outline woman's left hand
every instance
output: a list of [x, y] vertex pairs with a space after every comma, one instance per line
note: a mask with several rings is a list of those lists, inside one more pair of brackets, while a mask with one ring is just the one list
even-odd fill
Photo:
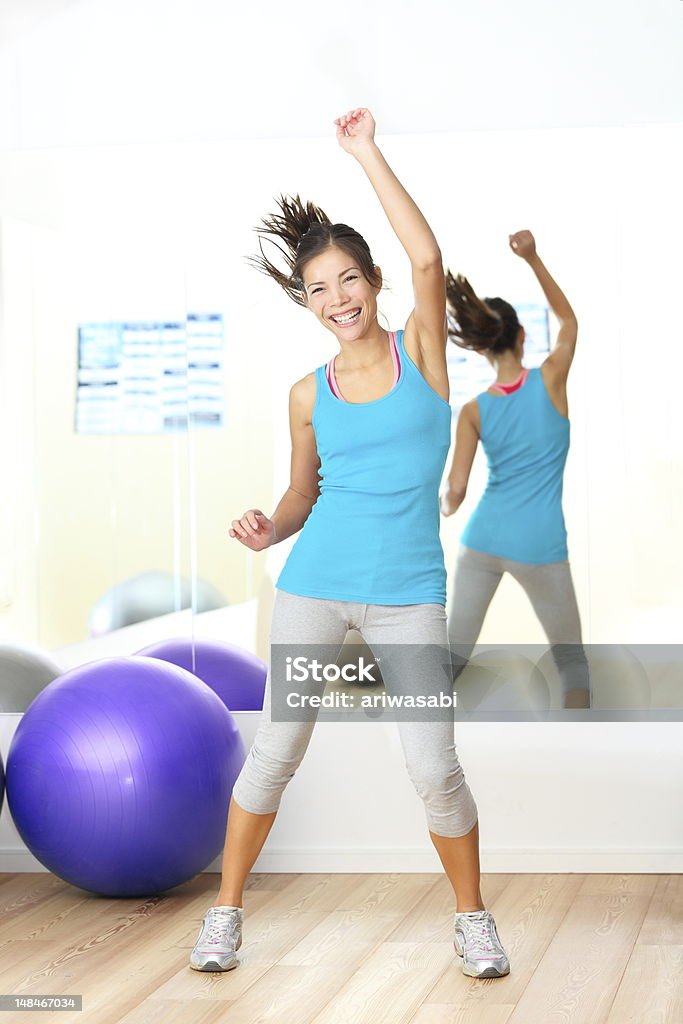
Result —
[[335, 120], [337, 140], [342, 148], [348, 153], [353, 154], [364, 146], [373, 141], [376, 126], [373, 116], [367, 108], [357, 108], [348, 112]]

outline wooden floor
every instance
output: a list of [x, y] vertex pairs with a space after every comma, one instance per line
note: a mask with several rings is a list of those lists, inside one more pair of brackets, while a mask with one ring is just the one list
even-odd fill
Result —
[[0, 875], [0, 994], [83, 994], [83, 1012], [0, 1013], [0, 1024], [11, 1021], [95, 1024], [262, 1024], [602, 1024], [682, 1024], [683, 1012], [683, 876], [641, 875], [486, 875], [483, 880], [484, 899], [494, 913], [513, 968], [509, 977], [478, 981], [464, 977], [452, 947], [453, 900], [445, 877], [433, 874], [353, 875], [253, 875], [245, 899], [245, 932], [239, 968], [223, 976], [191, 972], [187, 962], [206, 908], [213, 902], [218, 875], [201, 875], [166, 896], [142, 900], [112, 900], [90, 896], [47, 874]]

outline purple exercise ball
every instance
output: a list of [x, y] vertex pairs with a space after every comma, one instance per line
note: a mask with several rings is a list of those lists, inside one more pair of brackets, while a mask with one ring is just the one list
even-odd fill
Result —
[[177, 665], [193, 673], [215, 691], [230, 711], [262, 710], [266, 682], [267, 666], [258, 656], [232, 644], [204, 638], [170, 638], [146, 647], [137, 653], [142, 656], [160, 659]]
[[65, 673], [42, 691], [22, 718], [14, 736], [7, 761], [7, 797], [13, 820], [27, 847], [44, 866], [72, 885], [106, 896], [149, 896], [177, 886], [207, 868], [223, 847], [229, 798], [245, 757], [244, 747], [234, 719], [216, 694], [195, 676], [176, 666], [146, 658], [118, 657], [92, 662]]

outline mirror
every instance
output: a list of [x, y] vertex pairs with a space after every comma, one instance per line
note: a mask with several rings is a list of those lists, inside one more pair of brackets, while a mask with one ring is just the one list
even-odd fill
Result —
[[[257, 246], [252, 229], [280, 191], [299, 192], [363, 232], [390, 285], [380, 297], [381, 312], [392, 327], [404, 325], [410, 304], [409, 266], [367, 183], [349, 168], [330, 140], [272, 141], [6, 153], [1, 155], [3, 468], [9, 499], [3, 506], [0, 575], [0, 633], [3, 643], [32, 646], [65, 667], [111, 653], [133, 653], [166, 632], [227, 639], [267, 657], [267, 630], [274, 583], [292, 542], [255, 556], [227, 537], [228, 522], [252, 506], [271, 513], [289, 480], [288, 393], [292, 383], [334, 354], [334, 340], [245, 261]], [[486, 132], [388, 138], [383, 149], [435, 228], [447, 265], [466, 274], [478, 290], [543, 310], [543, 296], [527, 269], [508, 252], [507, 233], [525, 225], [534, 229], [539, 250], [578, 311], [580, 338], [569, 387], [572, 441], [563, 494], [571, 561], [587, 643], [674, 643], [683, 603], [676, 510], [681, 505], [681, 406], [676, 393], [681, 361], [666, 297], [677, 294], [677, 251], [681, 220], [675, 157], [682, 139], [679, 126], [661, 125], [565, 131]], [[480, 641], [543, 643], [538, 623], [513, 581], [505, 580], [491, 608]], [[483, 488], [486, 467], [479, 454], [464, 509], [441, 525], [447, 568], [451, 573], [463, 524]], [[186, 381], [185, 412], [165, 416], [163, 391], [174, 372]], [[102, 394], [109, 388], [129, 394], [108, 421]], [[144, 368], [139, 381], [126, 353], [137, 345]], [[452, 359], [455, 386], [464, 394], [460, 363]], [[519, 154], [501, 170], [500, 153]]]

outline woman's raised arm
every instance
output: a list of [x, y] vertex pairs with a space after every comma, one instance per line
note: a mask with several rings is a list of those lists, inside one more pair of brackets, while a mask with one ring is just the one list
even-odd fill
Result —
[[444, 274], [441, 253], [434, 234], [420, 210], [391, 169], [374, 140], [375, 123], [370, 111], [364, 108], [358, 108], [335, 120], [339, 144], [360, 163], [375, 191], [394, 231], [409, 258], [411, 264], [415, 305], [406, 327], [406, 334], [415, 331], [419, 348], [428, 364], [435, 369], [445, 363], [446, 325], [446, 304]]

